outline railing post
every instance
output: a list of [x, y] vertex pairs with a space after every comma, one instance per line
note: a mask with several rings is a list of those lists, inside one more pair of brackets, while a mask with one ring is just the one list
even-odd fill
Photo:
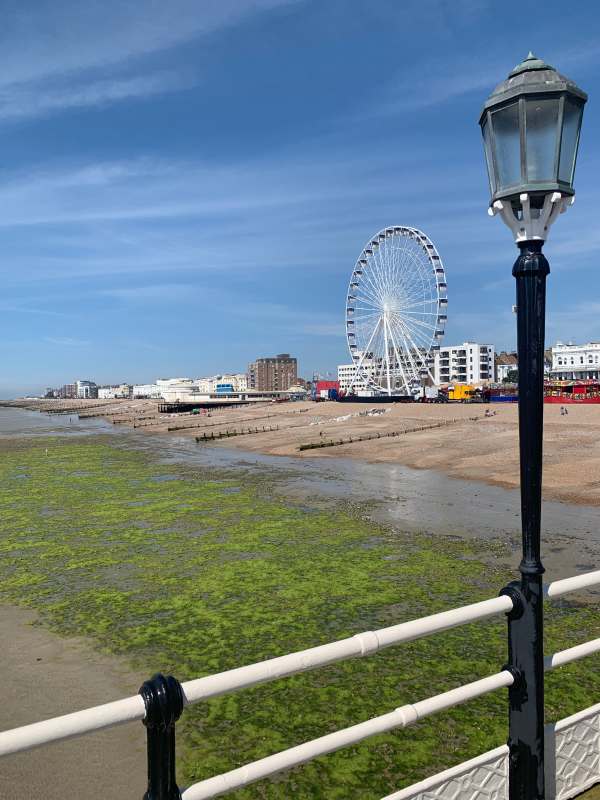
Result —
[[143, 800], [182, 800], [176, 779], [175, 724], [183, 711], [184, 699], [182, 687], [178, 680], [171, 676], [166, 677], [159, 673], [142, 685], [139, 691], [143, 698], [146, 709], [146, 715], [143, 722], [147, 730], [148, 787]]

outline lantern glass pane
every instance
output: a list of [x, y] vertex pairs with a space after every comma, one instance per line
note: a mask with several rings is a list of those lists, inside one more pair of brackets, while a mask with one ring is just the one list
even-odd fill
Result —
[[482, 130], [484, 141], [484, 146], [487, 168], [490, 187], [490, 192], [493, 196], [496, 190], [495, 185], [495, 178], [493, 164], [491, 144], [491, 131], [486, 119], [483, 125]]
[[531, 99], [526, 101], [526, 144], [527, 178], [528, 182], [555, 182], [557, 169], [555, 163], [557, 139], [558, 134], [559, 98], [548, 98], [544, 99]]
[[573, 102], [566, 97], [564, 103], [563, 126], [558, 179], [572, 185], [578, 144], [579, 134], [582, 112], [582, 106]]
[[491, 117], [495, 142], [495, 153], [496, 157], [498, 190], [503, 190], [509, 187], [516, 186], [521, 182], [519, 118], [518, 103], [515, 103], [492, 113]]

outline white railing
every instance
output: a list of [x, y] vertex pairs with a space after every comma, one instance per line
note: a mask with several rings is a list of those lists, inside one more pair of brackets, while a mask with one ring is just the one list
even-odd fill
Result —
[[[487, 600], [374, 631], [367, 631], [345, 639], [186, 682], [181, 685], [186, 705], [351, 658], [369, 655], [392, 645], [410, 641], [458, 626], [511, 611], [514, 602], [507, 594]], [[342, 730], [337, 731], [195, 784], [183, 791], [182, 800], [202, 800], [220, 795], [365, 739], [378, 733], [407, 726], [424, 717], [455, 706], [513, 683], [513, 676], [509, 670], [503, 671], [432, 697], [400, 707], [390, 712]], [[144, 719], [147, 710], [142, 696], [138, 694], [124, 699], [6, 731], [0, 733], [0, 757], [124, 723]], [[586, 574], [554, 582], [545, 587], [545, 595], [551, 599], [600, 584], [600, 569]], [[547, 656], [545, 660], [545, 669], [552, 669], [600, 651], [600, 638]]]

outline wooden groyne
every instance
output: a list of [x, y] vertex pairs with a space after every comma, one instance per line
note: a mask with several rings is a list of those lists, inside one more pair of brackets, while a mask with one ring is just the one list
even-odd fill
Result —
[[239, 430], [229, 430], [217, 432], [213, 432], [195, 437], [197, 443], [204, 443], [232, 437], [249, 435], [279, 430], [279, 426], [271, 426], [267, 427], [263, 426], [262, 428], [258, 427]]
[[302, 451], [340, 446], [348, 444], [386, 438], [397, 437], [406, 434], [414, 433], [448, 426], [469, 421], [474, 422], [485, 418], [481, 416], [462, 419], [453, 419], [445, 420], [429, 425], [418, 426], [395, 431], [383, 432], [379, 432], [357, 436], [352, 436], [335, 440], [323, 440], [315, 442], [302, 444], [298, 447], [298, 451]]

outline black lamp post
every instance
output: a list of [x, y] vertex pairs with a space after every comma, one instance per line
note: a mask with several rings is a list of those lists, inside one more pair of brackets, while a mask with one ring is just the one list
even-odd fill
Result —
[[571, 81], [530, 53], [490, 95], [480, 117], [491, 192], [490, 215], [500, 214], [513, 233], [520, 252], [512, 270], [516, 281], [517, 311], [522, 542], [521, 579], [506, 587], [516, 605], [509, 623], [509, 656], [516, 683], [510, 689], [509, 750], [510, 800], [540, 800], [544, 798], [544, 743], [543, 568], [540, 549], [543, 407], [545, 296], [549, 265], [541, 250], [550, 226], [574, 199], [573, 180], [583, 108], [588, 96]]

